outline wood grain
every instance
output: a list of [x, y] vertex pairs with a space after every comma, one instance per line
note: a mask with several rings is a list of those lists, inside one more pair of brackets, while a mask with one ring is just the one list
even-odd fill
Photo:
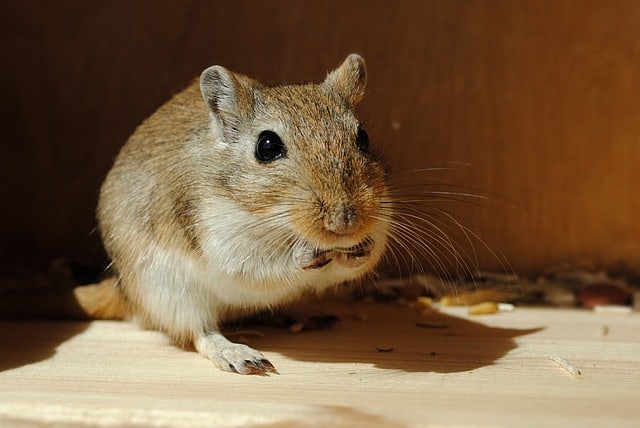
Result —
[[[395, 304], [346, 304], [330, 302], [315, 309], [340, 315], [342, 322], [330, 330], [297, 333], [256, 326], [263, 337], [247, 334], [250, 345], [263, 350], [281, 373], [265, 377], [222, 373], [194, 352], [173, 347], [161, 333], [140, 330], [130, 323], [106, 322], [80, 323], [0, 322], [0, 426], [216, 426], [395, 427], [440, 426], [565, 426], [569, 427], [638, 426], [637, 398], [640, 392], [638, 313], [628, 316], [606, 316], [578, 310], [516, 308], [514, 312], [472, 317], [462, 308], [450, 308], [445, 312], [424, 317], [415, 310]], [[549, 359], [553, 355], [563, 357], [582, 371], [579, 377], [572, 376]], [[445, 325], [444, 329], [417, 328], [416, 320]], [[376, 347], [391, 348], [392, 352], [376, 352]], [[608, 334], [603, 336], [603, 326], [608, 326]]]
[[[121, 144], [139, 122], [207, 65], [219, 63], [267, 81], [298, 81], [320, 78], [349, 52], [358, 51], [368, 60], [370, 76], [368, 94], [362, 110], [375, 146], [386, 155], [395, 172], [446, 166], [444, 174], [415, 173], [415, 182], [443, 179], [449, 186], [491, 196], [487, 210], [461, 201], [443, 206], [481, 237], [491, 249], [504, 253], [515, 271], [534, 274], [556, 263], [580, 263], [605, 268], [617, 268], [621, 262], [638, 271], [640, 264], [640, 199], [638, 195], [640, 152], [640, 3], [633, 1], [540, 0], [508, 1], [316, 1], [312, 2], [196, 1], [171, 2], [139, 1], [6, 1], [0, 5], [2, 66], [0, 196], [4, 202], [0, 227], [0, 258], [38, 265], [60, 255], [100, 259], [93, 212], [99, 186]], [[495, 257], [476, 242], [482, 269], [502, 269]]]

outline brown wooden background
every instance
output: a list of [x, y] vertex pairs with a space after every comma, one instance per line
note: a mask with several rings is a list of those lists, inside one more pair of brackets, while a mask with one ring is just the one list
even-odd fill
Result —
[[[491, 211], [460, 203], [450, 208], [496, 250], [503, 252], [517, 272], [534, 273], [561, 262], [585, 263], [611, 268], [623, 262], [635, 269], [640, 268], [640, 197], [640, 1], [512, 1], [316, 1], [12, 1], [0, 2], [1, 66], [0, 193], [2, 204], [0, 257], [7, 262], [41, 264], [59, 255], [100, 260], [93, 213], [100, 184], [121, 144], [140, 121], [209, 64], [220, 64], [267, 81], [319, 80], [349, 52], [359, 52], [367, 59], [370, 77], [367, 97], [361, 109], [375, 145], [385, 153], [396, 171], [452, 165], [438, 176], [451, 184], [495, 195]], [[480, 253], [483, 269], [499, 267], [488, 253]]]

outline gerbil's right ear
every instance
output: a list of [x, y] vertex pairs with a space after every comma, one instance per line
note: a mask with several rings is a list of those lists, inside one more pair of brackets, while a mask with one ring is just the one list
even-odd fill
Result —
[[363, 98], [367, 79], [366, 65], [364, 60], [359, 54], [351, 53], [340, 66], [328, 74], [323, 84], [329, 87], [340, 95], [349, 105], [353, 107]]
[[200, 78], [200, 86], [203, 97], [207, 103], [213, 116], [222, 127], [227, 141], [232, 141], [230, 132], [237, 132], [241, 123], [246, 120], [253, 107], [253, 91], [258, 83], [247, 77], [234, 73], [220, 66], [212, 66], [203, 71]]

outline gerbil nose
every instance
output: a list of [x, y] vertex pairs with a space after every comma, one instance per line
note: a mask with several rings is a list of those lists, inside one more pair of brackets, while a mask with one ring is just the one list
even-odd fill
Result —
[[324, 220], [325, 229], [339, 235], [346, 235], [358, 231], [361, 226], [362, 221], [354, 206], [348, 203], [341, 203], [332, 207], [327, 213]]

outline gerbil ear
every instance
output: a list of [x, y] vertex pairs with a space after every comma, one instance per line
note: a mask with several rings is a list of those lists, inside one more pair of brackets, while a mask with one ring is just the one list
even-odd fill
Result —
[[247, 115], [252, 111], [253, 101], [253, 90], [258, 83], [247, 77], [234, 73], [220, 66], [212, 66], [203, 71], [200, 78], [200, 87], [204, 100], [206, 101], [213, 116], [223, 128], [226, 140], [230, 140], [229, 132], [237, 132], [240, 124], [245, 120]]
[[353, 106], [359, 102], [363, 97], [367, 79], [365, 60], [359, 54], [351, 53], [340, 66], [328, 74], [323, 84], [329, 87], [345, 99], [349, 105]]

